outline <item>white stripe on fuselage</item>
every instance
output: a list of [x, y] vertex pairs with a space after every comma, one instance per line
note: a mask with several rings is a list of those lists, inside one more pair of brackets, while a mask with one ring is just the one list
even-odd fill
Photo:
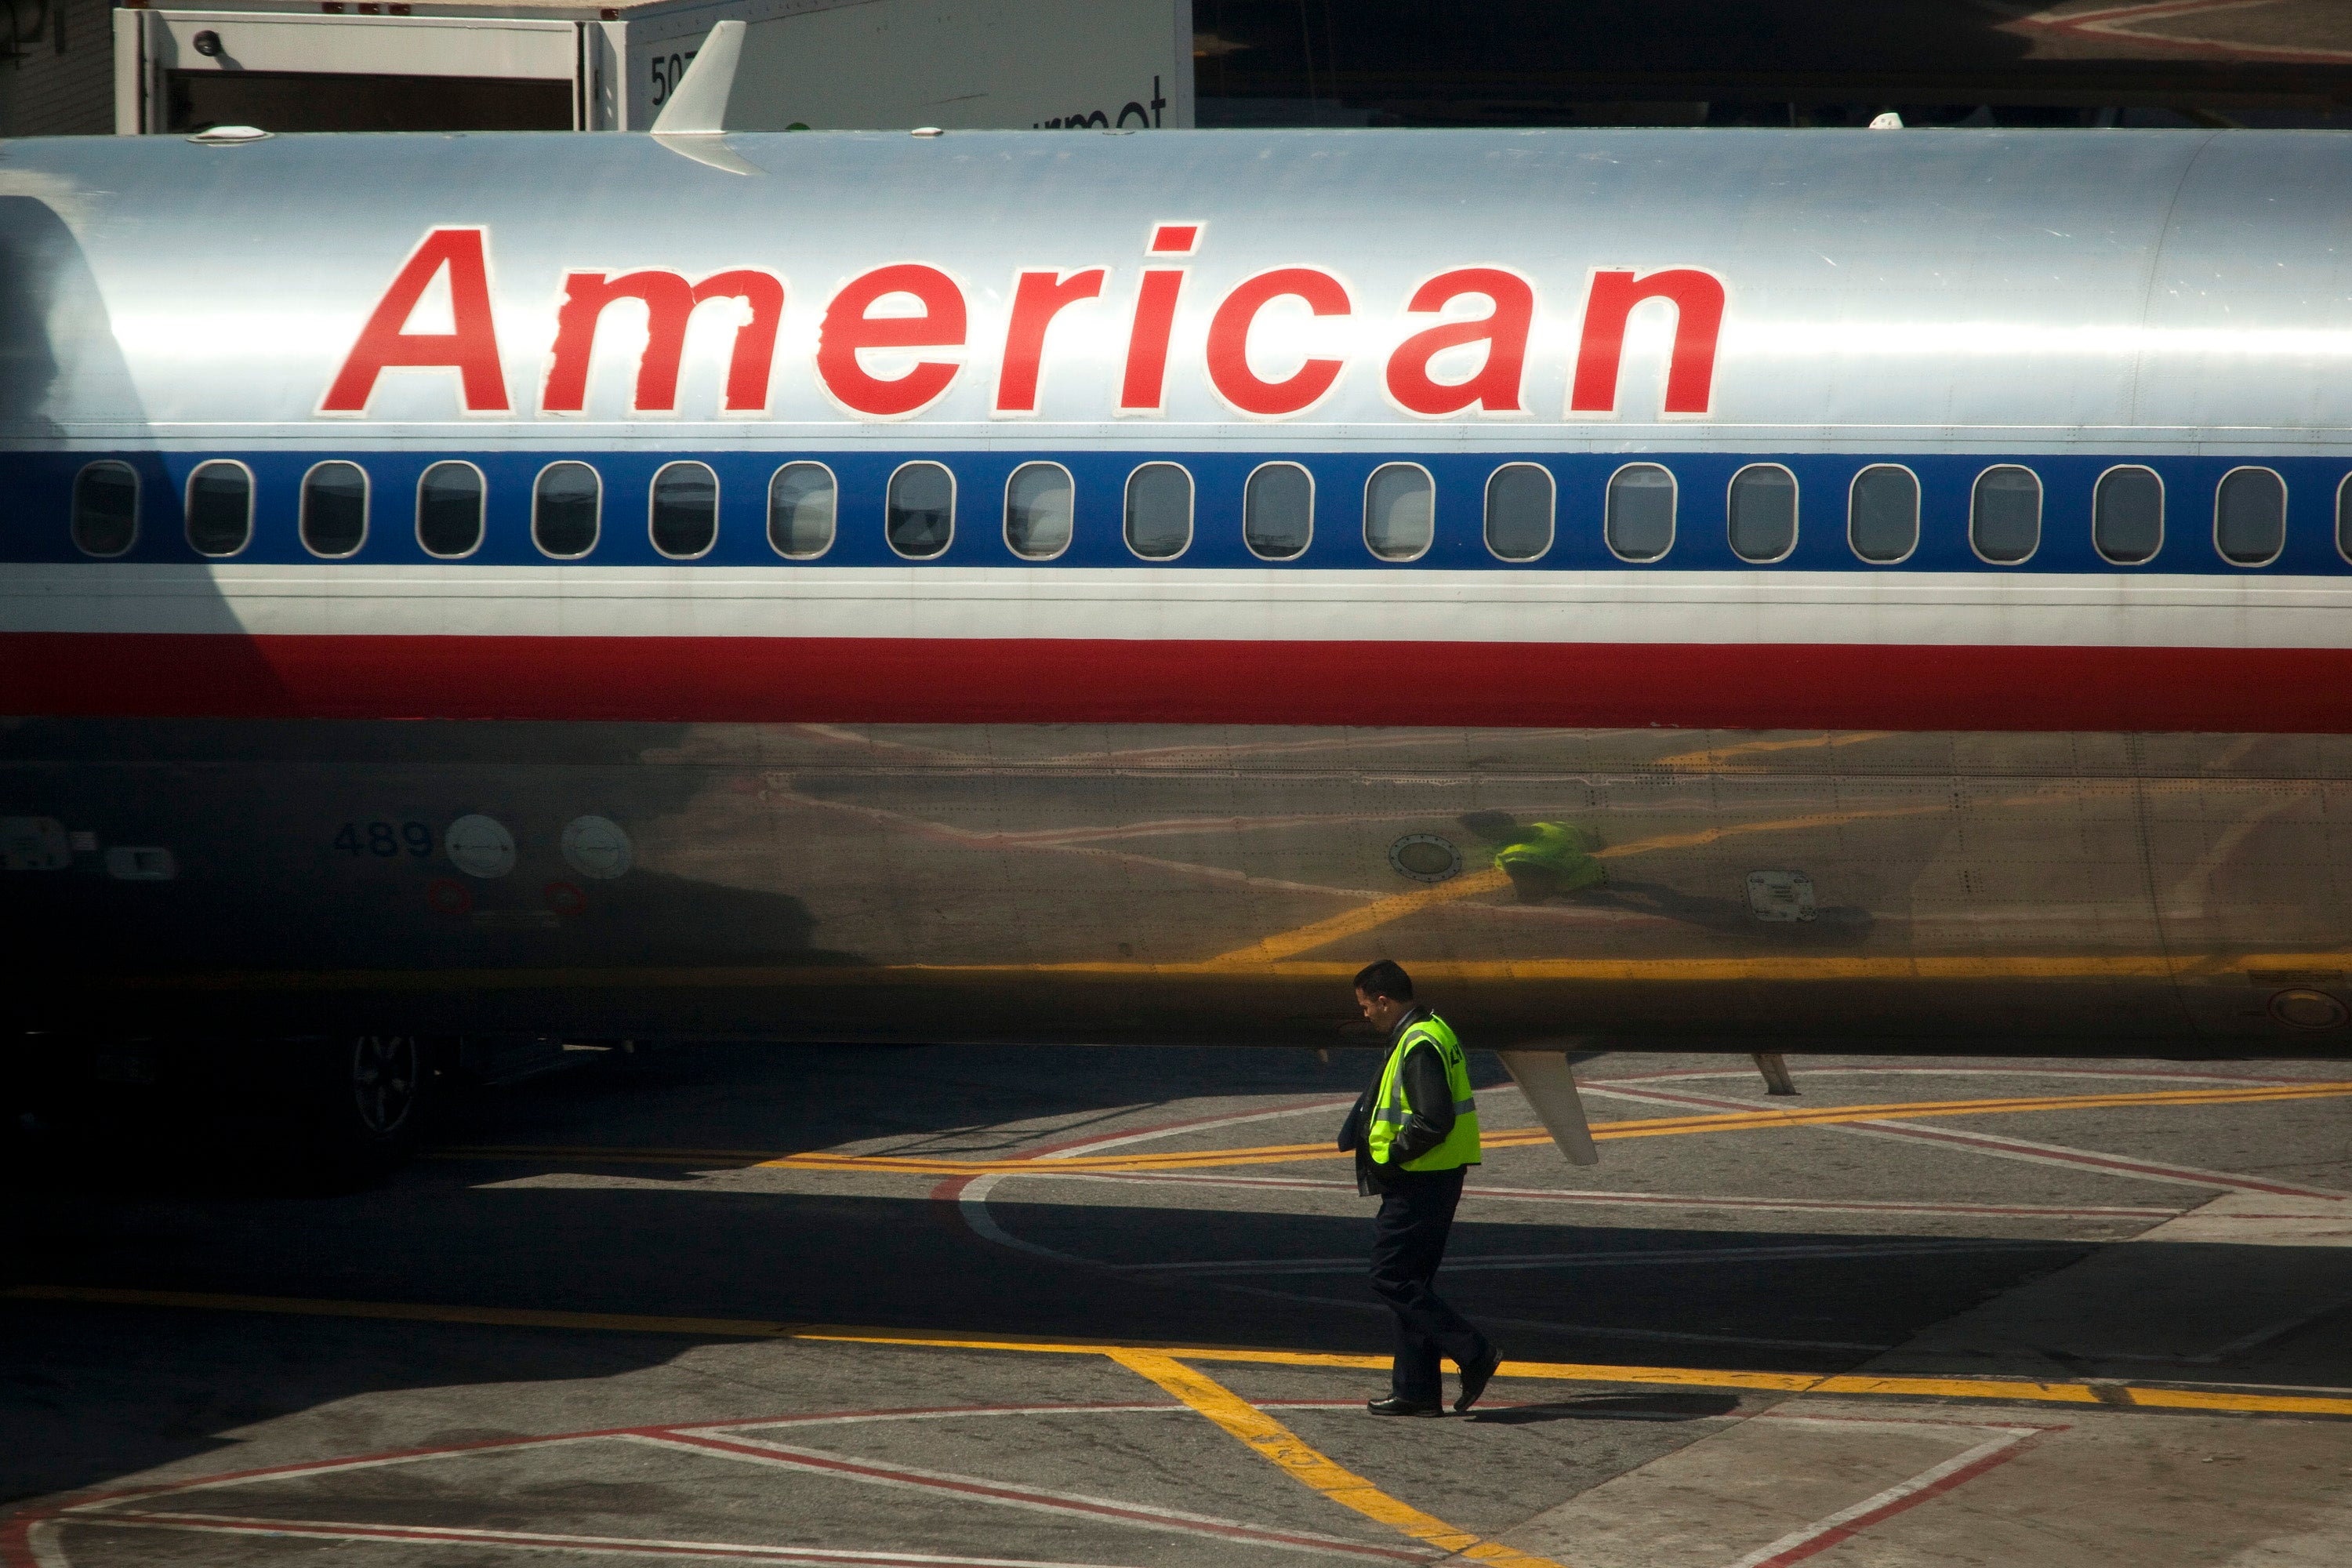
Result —
[[0, 632], [240, 633], [257, 635], [620, 636], [1788, 644], [2352, 648], [2352, 579], [2103, 574], [1622, 572], [1558, 573], [911, 567], [670, 567], [289, 564], [151, 565], [94, 563], [18, 565], [0, 580]]

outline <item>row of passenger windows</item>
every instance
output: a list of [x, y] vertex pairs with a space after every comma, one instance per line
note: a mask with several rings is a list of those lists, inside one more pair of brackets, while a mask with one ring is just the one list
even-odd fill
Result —
[[[1898, 563], [1915, 552], [1920, 538], [1920, 483], [1908, 468], [1884, 463], [1861, 469], [1848, 487], [1846, 537], [1864, 562]], [[1628, 562], [1655, 562], [1672, 550], [1677, 526], [1678, 482], [1665, 467], [1639, 461], [1619, 468], [1605, 485], [1603, 541]], [[2036, 553], [2042, 539], [2042, 482], [2030, 468], [2002, 464], [1979, 475], [1970, 498], [1969, 543], [1980, 559], [1998, 564], [2020, 563]], [[1788, 468], [1770, 463], [1743, 467], [1727, 486], [1725, 521], [1729, 547], [1743, 561], [1764, 564], [1787, 558], [1798, 540], [1798, 481]], [[2276, 471], [2247, 466], [2226, 473], [2214, 494], [2214, 542], [2222, 558], [2241, 566], [2265, 565], [2284, 550], [2287, 489]], [[2133, 565], [2154, 558], [2164, 538], [2166, 486], [2152, 469], [2126, 465], [2106, 470], [2093, 490], [2093, 544], [2106, 561]], [[1375, 469], [1363, 490], [1362, 541], [1374, 557], [1399, 562], [1419, 558], [1433, 542], [1435, 481], [1419, 464], [1391, 463]], [[1484, 486], [1485, 543], [1498, 559], [1530, 562], [1554, 543], [1557, 490], [1551, 471], [1533, 463], [1505, 463]], [[1313, 475], [1295, 462], [1265, 462], [1243, 486], [1244, 542], [1267, 561], [1297, 559], [1313, 539], [1316, 500]], [[919, 460], [900, 465], [887, 482], [883, 521], [887, 542], [898, 555], [921, 561], [945, 552], [956, 532], [957, 481], [946, 466]], [[1073, 540], [1076, 485], [1066, 468], [1043, 460], [1016, 468], [1004, 489], [1003, 540], [1015, 555], [1040, 562], [1059, 556]], [[705, 463], [678, 460], [657, 470], [647, 494], [650, 540], [662, 555], [684, 561], [706, 554], [718, 542], [719, 480]], [[1139, 558], [1166, 561], [1184, 553], [1193, 539], [1194, 481], [1184, 466], [1155, 461], [1135, 468], [1125, 482], [1125, 542]], [[533, 483], [532, 541], [549, 557], [577, 560], [594, 550], [602, 527], [604, 481], [592, 465], [566, 459], [543, 468]], [[779, 468], [768, 483], [767, 538], [778, 554], [799, 561], [824, 555], [835, 540], [837, 489], [832, 469], [813, 461]], [[301, 480], [299, 530], [306, 549], [325, 559], [353, 555], [368, 535], [372, 485], [361, 466], [341, 460], [316, 464]], [[448, 559], [470, 554], [482, 542], [488, 483], [474, 464], [445, 460], [425, 469], [415, 492], [415, 535], [426, 553]], [[189, 545], [205, 556], [235, 556], [251, 541], [255, 480], [241, 462], [201, 463], [186, 481], [185, 526]], [[129, 464], [106, 459], [84, 467], [75, 483], [71, 535], [87, 554], [124, 554], [136, 539], [140, 479]], [[2352, 477], [2337, 491], [2337, 547], [2352, 558]]]

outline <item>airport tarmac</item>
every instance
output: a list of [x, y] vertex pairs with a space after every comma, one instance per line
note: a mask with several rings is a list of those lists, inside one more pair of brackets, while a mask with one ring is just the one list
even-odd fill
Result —
[[1602, 1163], [1569, 1166], [1489, 1058], [1473, 1058], [1490, 1149], [1466, 1198], [1440, 1289], [1492, 1331], [1510, 1360], [1471, 1417], [1383, 1422], [1360, 1406], [1385, 1387], [1386, 1319], [1361, 1280], [1370, 1209], [1328, 1139], [1372, 1064], [1369, 1051], [671, 1048], [476, 1094], [456, 1108], [431, 1155], [367, 1191], [308, 1198], [256, 1194], [131, 1136], [20, 1195], [0, 1299], [0, 1561], [9, 1567], [350, 1562], [424, 1567], [534, 1562], [1127, 1565], [1469, 1561], [1587, 1568], [2104, 1564], [2316, 1568], [2352, 1558], [2352, 1073], [2334, 1065], [1791, 1058], [1799, 1097], [1772, 1098], [1746, 1058], [1604, 1054], [1579, 1063]]

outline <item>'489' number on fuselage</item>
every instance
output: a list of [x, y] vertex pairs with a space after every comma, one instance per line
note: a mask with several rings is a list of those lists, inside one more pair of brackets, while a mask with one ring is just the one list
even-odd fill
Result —
[[435, 847], [434, 836], [426, 824], [413, 821], [401, 823], [374, 821], [344, 823], [332, 839], [332, 848], [352, 857], [371, 856], [386, 859], [405, 853], [420, 859], [430, 856]]

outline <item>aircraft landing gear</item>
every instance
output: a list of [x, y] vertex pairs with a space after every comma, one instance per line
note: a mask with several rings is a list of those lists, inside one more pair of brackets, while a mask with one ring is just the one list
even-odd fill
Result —
[[437, 1043], [414, 1035], [364, 1035], [297, 1043], [296, 1141], [306, 1176], [324, 1186], [349, 1186], [378, 1177], [404, 1162], [413, 1152], [438, 1100], [444, 1067]]

